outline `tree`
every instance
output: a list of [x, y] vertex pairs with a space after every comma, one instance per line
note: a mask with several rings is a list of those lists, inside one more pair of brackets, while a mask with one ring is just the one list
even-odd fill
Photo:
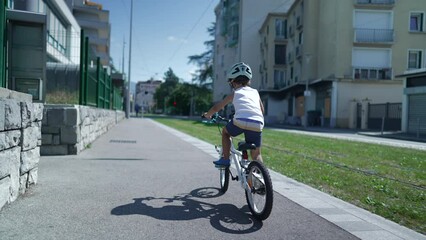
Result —
[[179, 82], [179, 77], [177, 76], [176, 75], [170, 67], [169, 66], [168, 72], [167, 70], [164, 74], [163, 80], [164, 78], [165, 82], [177, 82], [175, 83]]
[[211, 104], [212, 98], [212, 94], [210, 90], [205, 87], [199, 86], [195, 84], [185, 83], [179, 83], [174, 90], [170, 95], [171, 103], [177, 103], [171, 110], [171, 114], [183, 115], [188, 116], [192, 114], [195, 115], [201, 115], [202, 111], [207, 111]]
[[171, 98], [170, 97], [170, 93], [174, 91], [175, 88], [179, 82], [179, 77], [176, 76], [176, 75], [170, 67], [164, 74], [163, 80], [164, 79], [165, 80], [156, 91], [154, 95], [154, 99], [156, 100], [157, 104], [157, 109], [161, 109], [166, 110], [166, 106], [167, 107], [171, 106], [173, 102]]
[[158, 104], [156, 109], [163, 109], [167, 113], [178, 115], [188, 115], [192, 114], [199, 115], [204, 111], [209, 108], [212, 100], [212, 94], [210, 90], [205, 87], [197, 86], [196, 84], [184, 83], [180, 83], [178, 77], [174, 74], [172, 69], [168, 68], [170, 69], [164, 74], [164, 81], [156, 91], [154, 95], [154, 98]]
[[208, 50], [203, 53], [199, 55], [193, 55], [188, 57], [189, 59], [188, 63], [192, 63], [197, 65], [199, 68], [196, 72], [196, 74], [192, 80], [197, 81], [201, 84], [205, 83], [208, 81], [213, 79], [213, 50], [215, 45], [215, 41], [214, 38], [216, 29], [216, 25], [217, 24], [213, 23], [212, 24], [207, 30], [210, 36], [213, 37], [213, 40], [209, 40], [204, 42], [204, 44]]

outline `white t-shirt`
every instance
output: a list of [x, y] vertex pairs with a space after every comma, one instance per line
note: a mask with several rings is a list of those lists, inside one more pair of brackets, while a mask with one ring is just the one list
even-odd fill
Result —
[[236, 89], [234, 93], [233, 104], [235, 109], [235, 113], [234, 118], [243, 120], [246, 119], [257, 121], [264, 124], [264, 119], [261, 108], [260, 103], [260, 96], [257, 90], [247, 86]]

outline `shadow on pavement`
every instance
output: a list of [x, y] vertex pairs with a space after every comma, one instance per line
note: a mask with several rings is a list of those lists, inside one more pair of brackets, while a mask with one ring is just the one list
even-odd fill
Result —
[[243, 234], [255, 232], [262, 228], [263, 223], [255, 219], [251, 214], [247, 206], [240, 209], [233, 205], [229, 204], [220, 204], [216, 205], [198, 200], [195, 198], [204, 199], [219, 197], [221, 194], [218, 188], [200, 188], [192, 191], [188, 194], [180, 194], [173, 197], [155, 198], [156, 197], [135, 198], [133, 203], [119, 206], [111, 210], [111, 214], [116, 216], [131, 215], [146, 215], [160, 220], [181, 221], [185, 221], [203, 218], [210, 220], [211, 226], [220, 231], [233, 234]]

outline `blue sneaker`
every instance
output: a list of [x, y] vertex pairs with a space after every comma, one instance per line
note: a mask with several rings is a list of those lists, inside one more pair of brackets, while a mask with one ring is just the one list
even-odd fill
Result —
[[226, 167], [230, 166], [230, 160], [226, 160], [222, 158], [218, 159], [220, 160], [214, 161], [213, 162], [214, 164], [218, 166], [226, 166]]

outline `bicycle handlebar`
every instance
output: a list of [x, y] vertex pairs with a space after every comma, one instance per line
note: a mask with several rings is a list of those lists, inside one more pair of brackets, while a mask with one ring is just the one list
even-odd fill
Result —
[[[211, 118], [210, 121], [213, 122], [217, 122], [219, 120], [226, 122], [230, 121], [228, 120], [230, 119], [227, 119], [221, 116], [217, 113], [214, 113]], [[205, 119], [206, 118], [203, 114], [201, 117], [201, 118]]]

